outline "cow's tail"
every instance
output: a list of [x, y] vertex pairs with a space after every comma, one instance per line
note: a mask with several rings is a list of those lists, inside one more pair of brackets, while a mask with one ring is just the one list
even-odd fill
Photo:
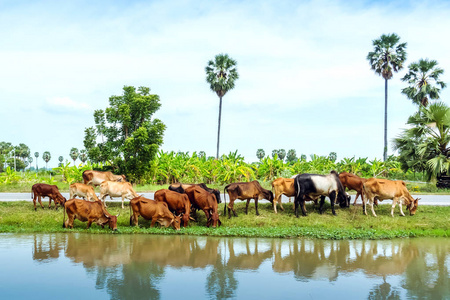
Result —
[[63, 206], [63, 228], [65, 228], [65, 216], [66, 214], [65, 203], [61, 206]]
[[228, 187], [228, 186], [229, 185], [225, 186], [224, 191], [224, 214], [226, 217], [226, 207], [227, 209], [226, 202], [226, 191]]

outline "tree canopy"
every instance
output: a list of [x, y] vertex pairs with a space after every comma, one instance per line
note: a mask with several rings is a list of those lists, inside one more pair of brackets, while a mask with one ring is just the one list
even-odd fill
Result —
[[138, 180], [150, 169], [150, 162], [154, 157], [163, 141], [163, 137], [165, 126], [161, 120], [152, 117], [155, 112], [161, 107], [159, 95], [154, 94], [150, 94], [150, 88], [146, 87], [140, 87], [136, 90], [134, 86], [124, 86], [122, 95], [118, 96], [111, 96], [109, 99], [109, 107], [103, 110], [96, 110], [94, 113], [95, 126], [91, 127], [85, 129], [85, 134], [84, 145], [88, 154], [89, 159], [93, 162], [107, 162], [115, 169], [121, 173], [126, 174], [128, 178], [134, 181]]

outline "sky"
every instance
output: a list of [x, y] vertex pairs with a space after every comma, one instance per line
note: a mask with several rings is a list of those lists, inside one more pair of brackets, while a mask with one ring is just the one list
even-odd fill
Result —
[[[403, 69], [388, 82], [388, 128], [389, 154], [395, 154], [391, 141], [405, 129], [407, 120], [417, 109], [400, 91], [408, 85], [400, 79], [406, 74], [408, 65], [422, 58], [437, 60], [444, 73], [441, 79], [450, 85], [450, 1], [223, 1], [40, 1], [0, 0], [0, 141], [29, 145], [31, 153], [40, 152], [39, 164], [43, 167], [42, 152], [49, 151], [52, 156], [48, 167], [57, 166], [59, 155], [68, 160], [71, 147], [83, 149], [84, 129], [94, 125], [94, 110], [107, 108], [109, 96], [120, 95], [125, 85], [150, 87], [151, 92], [160, 96], [162, 107], [153, 115], [167, 125], [162, 151], [205, 151], [207, 156], [216, 156], [219, 99], [206, 82], [205, 65], [218, 54], [225, 53], [237, 61], [238, 79], [233, 90], [229, 91], [223, 99], [220, 145], [220, 155], [238, 151], [248, 162], [257, 161], [256, 150], [262, 148], [268, 156], [275, 149], [295, 149], [298, 155], [326, 155], [336, 151], [338, 159], [366, 157], [370, 160], [383, 157], [384, 99], [384, 80], [372, 71], [366, 57], [373, 48], [372, 41], [384, 34], [396, 33], [407, 46], [407, 60]], [[449, 105], [450, 87], [441, 91], [441, 100]]]

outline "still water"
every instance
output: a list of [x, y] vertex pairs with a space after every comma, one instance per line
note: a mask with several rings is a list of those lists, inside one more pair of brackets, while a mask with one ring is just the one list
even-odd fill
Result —
[[215, 299], [450, 299], [450, 239], [414, 239], [371, 241], [338, 241], [291, 239], [216, 238], [181, 236], [127, 235], [74, 234], [0, 234], [0, 299]]

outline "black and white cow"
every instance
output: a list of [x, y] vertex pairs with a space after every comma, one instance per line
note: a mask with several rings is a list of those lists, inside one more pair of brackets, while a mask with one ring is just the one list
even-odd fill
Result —
[[322, 215], [323, 211], [323, 207], [326, 196], [330, 198], [331, 206], [333, 215], [336, 215], [334, 205], [336, 200], [342, 208], [350, 206], [350, 197], [346, 193], [339, 179], [338, 173], [332, 170], [329, 175], [309, 174], [301, 174], [296, 176], [294, 184], [295, 190], [295, 213], [298, 218], [298, 206], [301, 205], [302, 212], [303, 216], [306, 216], [305, 201], [313, 199], [321, 198], [319, 211]]

